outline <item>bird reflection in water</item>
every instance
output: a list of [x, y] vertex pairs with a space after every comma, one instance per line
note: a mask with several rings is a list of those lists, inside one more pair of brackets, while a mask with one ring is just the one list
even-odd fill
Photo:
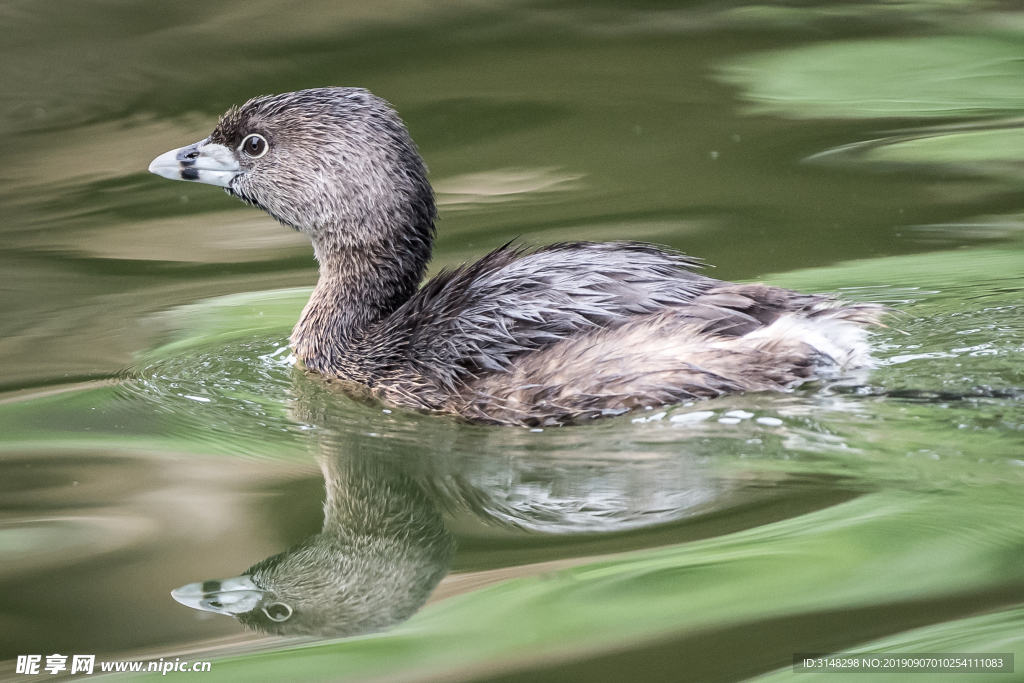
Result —
[[575, 443], [567, 430], [559, 445], [539, 452], [519, 430], [474, 430], [465, 441], [448, 424], [447, 439], [440, 434], [419, 434], [419, 441], [432, 447], [396, 448], [395, 443], [337, 423], [320, 401], [300, 401], [303, 423], [331, 426], [314, 428], [326, 490], [323, 530], [292, 548], [255, 564], [238, 577], [193, 583], [172, 591], [174, 599], [189, 607], [233, 616], [246, 627], [273, 634], [342, 637], [385, 630], [408, 619], [421, 607], [450, 568], [456, 546], [453, 528], [462, 536], [510, 540], [569, 534], [600, 534], [656, 525], [688, 517], [720, 497], [722, 483], [708, 478], [687, 454], [602, 453], [597, 441], [579, 429], [581, 443]]
[[406, 620], [420, 608], [448, 571], [455, 548], [454, 537], [447, 531], [438, 508], [418, 484], [389, 462], [340, 454], [319, 457], [326, 487], [323, 530], [286, 551], [255, 564], [238, 577], [190, 584], [171, 592], [179, 603], [198, 609], [230, 615], [248, 628], [273, 634], [338, 637], [380, 631]]

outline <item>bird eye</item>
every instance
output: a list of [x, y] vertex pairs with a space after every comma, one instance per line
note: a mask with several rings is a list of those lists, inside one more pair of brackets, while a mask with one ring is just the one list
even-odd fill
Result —
[[292, 608], [288, 604], [277, 602], [263, 608], [264, 613], [273, 621], [277, 622], [281, 622], [285, 621], [291, 617], [293, 612]]
[[263, 136], [256, 134], [251, 134], [244, 139], [240, 147], [245, 151], [247, 155], [253, 158], [258, 158], [264, 155], [268, 148], [268, 144], [266, 140]]

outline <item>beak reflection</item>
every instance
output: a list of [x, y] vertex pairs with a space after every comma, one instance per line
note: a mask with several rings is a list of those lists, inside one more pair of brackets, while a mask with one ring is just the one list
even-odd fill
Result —
[[191, 608], [233, 616], [249, 612], [256, 608], [265, 595], [246, 574], [222, 580], [212, 580], [188, 584], [172, 591], [171, 595], [178, 602]]

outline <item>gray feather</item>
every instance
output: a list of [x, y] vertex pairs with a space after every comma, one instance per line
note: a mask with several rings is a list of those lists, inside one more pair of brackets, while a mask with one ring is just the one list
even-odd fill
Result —
[[[418, 290], [434, 242], [436, 209], [425, 166], [399, 117], [386, 102], [361, 89], [322, 88], [254, 99], [224, 115], [209, 139], [236, 151], [242, 172], [231, 181], [229, 192], [309, 236], [320, 264], [320, 280], [291, 337], [294, 349], [309, 371], [365, 387], [382, 399], [405, 407], [456, 414], [477, 421], [517, 424], [561, 424], [689, 398], [706, 398], [733, 391], [785, 390], [807, 379], [870, 363], [864, 326], [877, 322], [884, 309], [869, 305], [843, 306], [828, 297], [757, 285], [730, 285], [693, 272], [701, 263], [676, 252], [633, 242], [555, 244], [530, 252], [507, 244], [474, 263], [440, 274]], [[266, 156], [248, 160], [237, 147], [250, 133], [260, 133], [269, 143]]]

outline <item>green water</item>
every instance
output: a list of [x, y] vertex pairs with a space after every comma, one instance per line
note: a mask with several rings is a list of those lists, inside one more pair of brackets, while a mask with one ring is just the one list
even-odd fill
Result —
[[[74, 1], [0, 3], [0, 216], [0, 678], [14, 678], [16, 655], [96, 654], [98, 660], [212, 659], [210, 680], [645, 681], [834, 680], [836, 674], [794, 674], [790, 665], [795, 652], [1013, 652], [1024, 667], [1024, 121], [1024, 15], [1013, 2], [631, 2], [388, 3]], [[839, 384], [805, 386], [790, 394], [737, 396], [544, 432], [476, 426], [352, 401], [293, 369], [286, 338], [316, 278], [315, 262], [304, 239], [210, 187], [168, 182], [144, 171], [155, 155], [205, 137], [223, 110], [256, 95], [323, 85], [363, 85], [394, 103], [429, 164], [442, 215], [433, 270], [474, 258], [516, 236], [532, 245], [570, 239], [636, 239], [670, 245], [714, 263], [713, 275], [888, 303], [895, 311], [874, 339], [879, 369]], [[230, 617], [191, 610], [171, 600], [170, 590], [189, 582], [233, 576], [321, 530], [325, 469], [339, 464], [360, 471], [338, 493], [378, 492], [369, 500], [438, 517], [457, 549], [432, 600], [410, 619], [382, 634], [326, 639], [271, 638], [246, 631]], [[943, 680], [1009, 681], [1014, 674], [943, 674]], [[374, 568], [382, 581], [405, 570]]]

